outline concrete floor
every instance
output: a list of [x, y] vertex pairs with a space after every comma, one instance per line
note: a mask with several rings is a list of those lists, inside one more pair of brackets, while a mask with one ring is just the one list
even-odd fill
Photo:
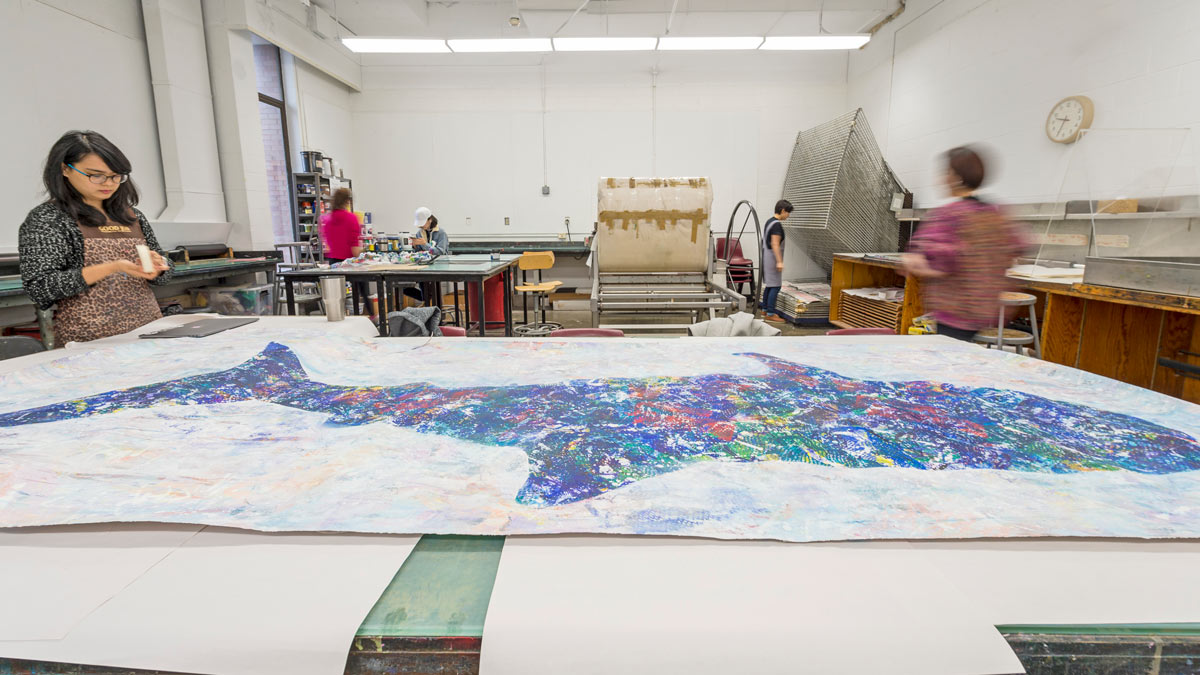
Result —
[[[565, 328], [577, 328], [592, 327], [590, 311], [558, 310], [550, 310], [546, 314], [547, 321], [561, 324]], [[785, 322], [769, 324], [780, 329], [784, 336], [824, 335], [826, 331], [835, 328], [831, 326], [818, 327], [796, 326]], [[520, 324], [523, 320], [522, 314], [519, 308], [514, 313], [514, 324]], [[501, 335], [502, 331], [489, 329], [489, 334]], [[673, 323], [678, 322], [673, 319], [667, 322]]]

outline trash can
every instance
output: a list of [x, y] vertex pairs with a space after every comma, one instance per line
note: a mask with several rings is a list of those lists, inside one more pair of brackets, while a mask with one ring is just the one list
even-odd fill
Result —
[[[504, 313], [504, 285], [502, 276], [498, 275], [487, 279], [484, 283], [487, 328], [501, 327], [505, 324]], [[470, 315], [473, 321], [479, 321], [479, 283], [467, 283], [468, 303], [470, 310]]]

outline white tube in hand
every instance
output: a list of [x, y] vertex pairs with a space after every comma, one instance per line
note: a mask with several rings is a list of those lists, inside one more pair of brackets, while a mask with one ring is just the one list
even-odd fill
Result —
[[142, 270], [147, 273], [152, 273], [155, 269], [148, 246], [139, 244], [135, 246], [141, 262]]

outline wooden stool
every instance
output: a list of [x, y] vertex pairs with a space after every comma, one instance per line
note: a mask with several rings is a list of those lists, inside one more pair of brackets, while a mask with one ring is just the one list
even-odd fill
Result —
[[[1029, 344], [1034, 344], [1033, 355], [1037, 358], [1041, 359], [1040, 339], [1035, 309], [1037, 298], [1031, 294], [1012, 292], [1005, 292], [1000, 295], [1000, 308], [997, 328], [979, 331], [974, 337], [974, 341], [984, 343], [990, 348], [993, 344], [1000, 350], [1005, 346], [1014, 346], [1018, 354], [1024, 354], [1022, 347]], [[1004, 328], [1007, 307], [1028, 306], [1032, 334], [1022, 331]]]
[[[561, 329], [562, 325], [546, 321], [546, 314], [549, 295], [562, 285], [562, 281], [542, 281], [542, 270], [552, 268], [556, 259], [552, 251], [542, 251], [532, 252], [526, 251], [517, 262], [522, 274], [522, 283], [513, 289], [522, 295], [523, 313], [523, 324], [514, 327], [514, 334], [521, 336], [534, 337], [545, 336], [554, 330]], [[534, 316], [535, 322], [529, 323], [527, 300], [531, 294], [535, 298]], [[537, 282], [532, 284], [527, 282], [526, 275], [529, 270], [537, 270]], [[541, 322], [536, 321], [539, 311], [541, 315]]]

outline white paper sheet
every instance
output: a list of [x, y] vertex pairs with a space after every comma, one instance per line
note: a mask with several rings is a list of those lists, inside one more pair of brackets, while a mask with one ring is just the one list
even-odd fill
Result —
[[225, 675], [341, 675], [355, 631], [419, 539], [415, 536], [265, 534], [209, 528], [195, 536], [75, 627], [64, 640], [36, 642], [0, 642], [0, 657]]
[[913, 551], [922, 566], [937, 566], [985, 618], [992, 624], [1090, 624], [1200, 622], [1200, 583], [1196, 576], [1200, 566], [1200, 541], [1056, 540], [1014, 540], [911, 542]]
[[599, 674], [818, 673], [955, 674], [1024, 672], [1017, 658], [995, 627], [980, 618], [935, 569], [921, 565], [906, 543], [784, 544], [778, 542], [694, 540], [676, 538], [575, 536], [509, 538], [505, 545], [487, 617], [482, 644], [481, 675]]
[[91, 525], [0, 530], [0, 633], [0, 640], [55, 640], [64, 637], [70, 629], [201, 530], [202, 526], [138, 524], [134, 525]]

